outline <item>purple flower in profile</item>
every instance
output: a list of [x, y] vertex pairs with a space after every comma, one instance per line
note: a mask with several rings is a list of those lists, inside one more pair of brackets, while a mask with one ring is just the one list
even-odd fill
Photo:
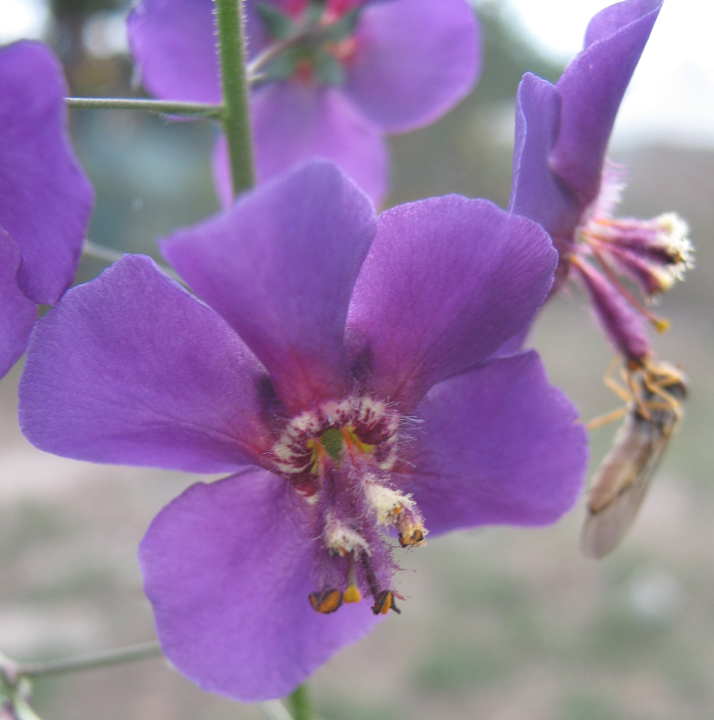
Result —
[[[297, 163], [319, 156], [334, 161], [378, 204], [387, 192], [388, 158], [384, 135], [406, 132], [431, 123], [455, 105], [472, 88], [480, 70], [480, 38], [473, 9], [466, 0], [328, 0], [322, 3], [299, 0], [247, 0], [246, 7], [250, 54], [254, 59], [263, 49], [297, 30], [310, 17], [314, 28], [307, 37], [264, 68], [264, 79], [252, 92], [252, 114], [257, 174], [261, 181], [278, 174]], [[142, 0], [129, 17], [129, 39], [145, 88], [158, 97], [177, 100], [217, 103], [221, 98], [212, 0]], [[216, 183], [221, 197], [227, 206], [232, 198], [225, 143], [220, 140], [214, 159]]]
[[93, 203], [93, 190], [73, 153], [68, 136], [64, 98], [67, 93], [61, 67], [46, 46], [33, 42], [20, 42], [0, 49], [0, 377], [4, 376], [24, 352], [41, 304], [55, 304], [73, 280], [81, 254], [81, 249]]
[[577, 498], [586, 461], [586, 436], [569, 401], [548, 383], [534, 351], [491, 360], [493, 352], [530, 322], [550, 288], [557, 257], [546, 233], [532, 221], [507, 213], [487, 201], [448, 196], [396, 207], [376, 218], [369, 199], [330, 163], [314, 162], [259, 187], [221, 215], [163, 241], [164, 254], [205, 304], [189, 294], [146, 257], [126, 256], [94, 281], [74, 289], [36, 326], [20, 387], [20, 418], [24, 434], [41, 449], [78, 459], [233, 475], [219, 482], [195, 484], [157, 515], [141, 545], [140, 560], [162, 647], [173, 665], [204, 688], [250, 702], [285, 695], [341, 647], [365, 635], [379, 616], [398, 608], [394, 538], [404, 547], [420, 546], [426, 535], [487, 524], [539, 525], [554, 522]]
[[[575, 274], [589, 291], [595, 311], [611, 341], [632, 367], [641, 367], [651, 352], [643, 317], [662, 327], [662, 323], [621, 284], [620, 277], [637, 285], [647, 301], [652, 299], [672, 285], [692, 263], [692, 249], [688, 239], [686, 223], [670, 212], [648, 221], [612, 217], [623, 187], [622, 172], [605, 160], [606, 149], [619, 106], [661, 8], [662, 0], [628, 0], [608, 7], [593, 17], [587, 29], [584, 50], [575, 58], [555, 86], [531, 74], [525, 74], [518, 91], [513, 183], [509, 209], [541, 224], [549, 232], [561, 257], [553, 290], [557, 290], [568, 276]], [[593, 265], [593, 259], [599, 263], [601, 271]]]

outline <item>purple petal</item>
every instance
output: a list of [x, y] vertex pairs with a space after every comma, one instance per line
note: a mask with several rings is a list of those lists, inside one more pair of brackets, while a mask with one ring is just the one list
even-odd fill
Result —
[[332, 164], [314, 161], [242, 197], [228, 212], [192, 229], [180, 232], [161, 244], [165, 255], [191, 287], [231, 324], [268, 369], [280, 397], [294, 411], [319, 400], [342, 396], [345, 391], [344, 326], [352, 288], [375, 231], [375, 215], [368, 198]]
[[0, 378], [4, 377], [24, 352], [33, 326], [37, 318], [37, 305], [26, 298], [17, 286], [16, 275], [20, 262], [20, 251], [8, 235], [0, 227]]
[[348, 66], [348, 82], [345, 89], [355, 106], [385, 133], [405, 132], [430, 123], [445, 113], [467, 94], [473, 86], [481, 69], [480, 46], [480, 33], [473, 8], [464, 0], [395, 0], [371, 5], [363, 11], [355, 37], [357, 49]]
[[222, 319], [161, 272], [149, 258], [127, 255], [94, 281], [72, 289], [58, 306], [39, 322], [31, 339], [20, 389], [20, 422], [24, 433], [36, 447], [62, 456], [98, 462], [140, 465], [204, 472], [233, 471], [259, 458], [270, 446], [261, 419], [261, 384], [265, 371]]
[[[252, 103], [252, 113], [257, 176], [261, 182], [280, 174], [297, 164], [316, 158], [332, 160], [371, 197], [375, 205], [379, 205], [387, 191], [388, 155], [384, 139], [351, 108], [340, 91], [293, 80], [287, 82], [270, 84], [254, 93]], [[225, 141], [221, 139], [214, 158], [214, 175], [219, 195], [225, 207], [230, 204], [232, 196]]]
[[64, 98], [68, 93], [59, 63], [43, 44], [32, 42], [20, 42], [0, 49], [0, 200], [0, 223], [20, 250], [22, 260], [17, 275], [17, 283], [21, 291], [35, 303], [54, 304], [74, 279], [93, 202], [93, 191], [72, 150], [67, 131], [67, 120]]
[[581, 489], [587, 462], [587, 436], [574, 408], [562, 393], [549, 385], [537, 353], [531, 352], [492, 361], [481, 367], [435, 386], [420, 404], [415, 413], [424, 423], [415, 442], [415, 471], [406, 484], [424, 514], [426, 526], [433, 533], [488, 524], [542, 525], [554, 522], [573, 505]]
[[380, 216], [377, 235], [357, 281], [348, 321], [348, 334], [356, 374], [367, 377], [370, 389], [379, 396], [402, 400], [406, 409], [414, 406], [432, 385], [484, 360], [531, 321], [550, 289], [557, 258], [548, 235], [535, 223], [502, 210], [486, 200], [471, 200], [456, 195], [420, 201], [391, 209]]
[[663, 5], [663, 0], [630, 0], [617, 3], [605, 8], [594, 15], [587, 27], [584, 47], [587, 48], [594, 43], [607, 38], [626, 26], [647, 14], [653, 12], [658, 13]]
[[552, 169], [566, 181], [584, 207], [595, 199], [599, 190], [605, 152], [620, 103], [656, 20], [662, 3], [651, 0], [628, 0], [603, 11], [594, 17], [588, 29], [586, 49], [580, 53], [558, 81], [557, 86], [562, 96], [561, 131], [550, 159]]
[[140, 558], [147, 595], [152, 603], [160, 642], [170, 662], [204, 689], [249, 702], [285, 696], [342, 647], [364, 636], [376, 623], [367, 602], [344, 606], [332, 615], [317, 614], [308, 603], [308, 594], [314, 590], [311, 580], [313, 534], [304, 501], [289, 490], [285, 481], [265, 471], [252, 470], [216, 483], [194, 485], [165, 508], [154, 520], [141, 545]]
[[221, 101], [220, 79], [214, 23], [214, 10], [212, 0], [143, 0], [133, 10], [128, 19], [128, 35], [132, 51], [144, 87], [155, 96], [171, 100], [216, 103]]
[[509, 210], [537, 222], [554, 238], [560, 239], [564, 245], [572, 244], [574, 231], [583, 209], [562, 181], [553, 174], [548, 162], [549, 155], [558, 135], [561, 106], [561, 97], [557, 88], [548, 82], [530, 73], [525, 73], [518, 89], [516, 109], [516, 123], [512, 186]]

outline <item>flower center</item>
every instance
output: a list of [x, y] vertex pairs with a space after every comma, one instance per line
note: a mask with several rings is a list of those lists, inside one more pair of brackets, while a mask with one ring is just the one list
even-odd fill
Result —
[[292, 418], [271, 451], [273, 470], [288, 480], [296, 493], [305, 500], [315, 524], [315, 544], [313, 572], [316, 589], [309, 598], [314, 610], [324, 613], [335, 612], [342, 604], [360, 601], [363, 595], [371, 594], [374, 600], [373, 612], [383, 614], [392, 609], [398, 612], [392, 581], [395, 568], [388, 533], [396, 534], [402, 547], [423, 546], [426, 533], [421, 515], [412, 497], [399, 489], [398, 477], [393, 473], [399, 462], [399, 449], [406, 440], [404, 433], [405, 418], [385, 402], [368, 397], [352, 397], [329, 402]]
[[270, 59], [260, 70], [260, 79], [265, 82], [272, 81], [281, 81], [294, 78], [303, 82], [332, 86], [343, 85], [346, 81], [345, 66], [352, 58], [357, 50], [357, 42], [354, 35], [362, 8], [346, 0], [297, 0], [287, 6], [284, 11], [266, 3], [256, 3], [256, 9], [266, 32], [277, 52], [269, 53]]

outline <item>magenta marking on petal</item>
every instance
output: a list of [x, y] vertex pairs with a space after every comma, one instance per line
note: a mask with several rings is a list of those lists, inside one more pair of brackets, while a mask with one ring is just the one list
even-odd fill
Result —
[[194, 228], [181, 231], [162, 243], [163, 252], [196, 292], [236, 330], [269, 371], [279, 396], [292, 411], [304, 409], [318, 401], [341, 397], [347, 388], [344, 349], [345, 318], [352, 290], [361, 265], [374, 235], [376, 222], [372, 206], [364, 194], [332, 164], [313, 161], [241, 197], [229, 211]]

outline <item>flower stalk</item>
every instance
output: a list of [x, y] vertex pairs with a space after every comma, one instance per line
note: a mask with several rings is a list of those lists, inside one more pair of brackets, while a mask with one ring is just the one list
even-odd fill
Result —
[[218, 34], [221, 80], [223, 99], [222, 121], [228, 147], [233, 191], [236, 196], [254, 186], [255, 180], [252, 137], [249, 110], [249, 82], [246, 66], [246, 48], [242, 0], [216, 0], [216, 21]]
[[303, 683], [296, 688], [289, 696], [289, 704], [294, 720], [312, 720], [313, 716], [312, 707], [307, 683]]
[[223, 106], [200, 103], [163, 101], [148, 99], [124, 98], [96, 98], [70, 97], [66, 99], [67, 105], [70, 109], [117, 109], [140, 110], [163, 114], [221, 120], [223, 115]]
[[156, 640], [132, 646], [89, 654], [72, 658], [67, 658], [55, 661], [42, 662], [20, 665], [15, 670], [17, 676], [29, 677], [61, 674], [114, 665], [146, 659], [163, 655], [160, 645]]

